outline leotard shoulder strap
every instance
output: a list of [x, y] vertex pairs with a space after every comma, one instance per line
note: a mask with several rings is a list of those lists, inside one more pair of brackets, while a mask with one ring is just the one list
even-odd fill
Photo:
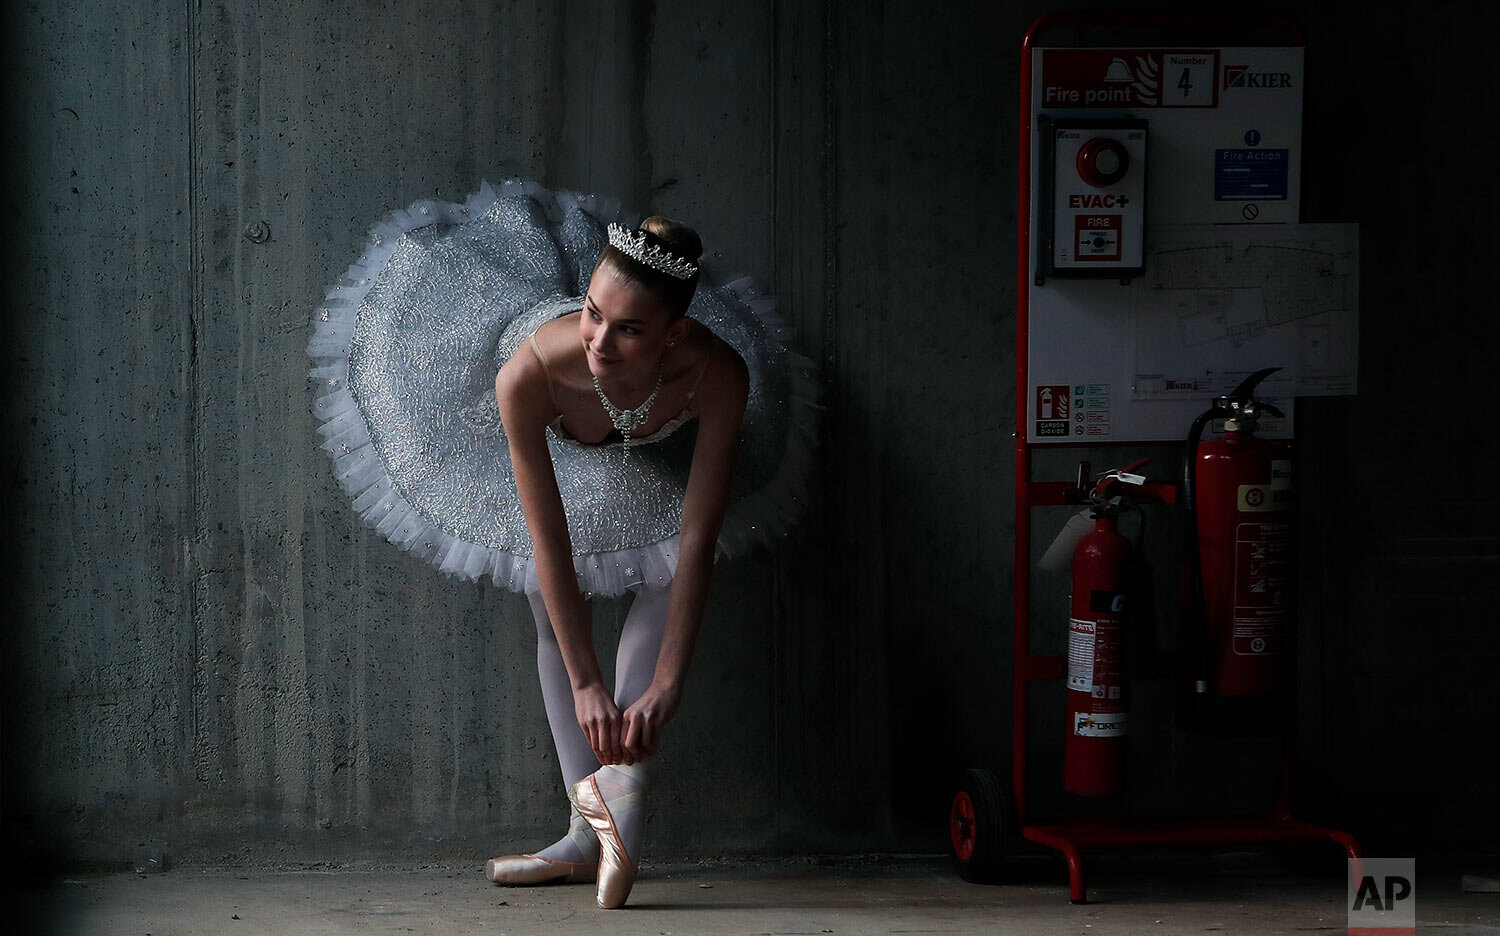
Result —
[[558, 405], [547, 359], [536, 342], [534, 332], [529, 338], [529, 342], [543, 369], [546, 380], [550, 398], [554, 408], [554, 412], [560, 414], [560, 409]]

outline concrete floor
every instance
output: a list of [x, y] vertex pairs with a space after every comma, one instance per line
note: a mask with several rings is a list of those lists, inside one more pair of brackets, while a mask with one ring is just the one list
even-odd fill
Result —
[[[918, 857], [750, 862], [651, 863], [638, 882], [625, 911], [596, 910], [591, 885], [504, 889], [485, 882], [479, 866], [285, 871], [179, 868], [160, 875], [72, 875], [9, 894], [6, 917], [33, 916], [23, 932], [76, 933], [92, 936], [185, 936], [189, 934], [481, 934], [774, 934], [1014, 933], [1079, 936], [1223, 932], [1235, 934], [1344, 933], [1346, 926], [1342, 881], [1293, 877], [1262, 855], [1096, 858], [1089, 867], [1093, 885], [1090, 905], [1069, 905], [1061, 863], [1037, 861], [1018, 866], [1010, 884], [977, 887], [956, 879], [944, 859]], [[1500, 934], [1500, 895], [1460, 893], [1457, 873], [1424, 871], [1418, 866], [1418, 932]]]

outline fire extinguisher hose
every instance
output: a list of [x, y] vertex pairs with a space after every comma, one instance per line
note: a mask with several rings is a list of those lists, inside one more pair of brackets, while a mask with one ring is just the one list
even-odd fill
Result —
[[1192, 635], [1196, 644], [1188, 662], [1193, 697], [1203, 697], [1207, 692], [1213, 641], [1206, 638], [1202, 631], [1207, 615], [1203, 584], [1197, 525], [1196, 484], [1197, 452], [1204, 429], [1214, 419], [1233, 415], [1221, 407], [1214, 406], [1197, 417], [1192, 424], [1186, 441], [1183, 472], [1183, 500], [1187, 510], [1186, 549], [1191, 605], [1181, 625], [1181, 634]]

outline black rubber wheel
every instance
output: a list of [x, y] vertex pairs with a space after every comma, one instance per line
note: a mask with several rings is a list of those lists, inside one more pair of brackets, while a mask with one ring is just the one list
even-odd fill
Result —
[[970, 768], [961, 772], [954, 783], [954, 792], [949, 802], [948, 821], [950, 852], [956, 871], [963, 880], [973, 883], [989, 883], [998, 879], [1002, 868], [1003, 853], [1010, 830], [1010, 804], [1004, 788], [991, 770]]

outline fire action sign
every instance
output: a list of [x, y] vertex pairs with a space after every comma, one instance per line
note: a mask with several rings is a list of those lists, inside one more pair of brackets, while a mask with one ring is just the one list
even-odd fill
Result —
[[1080, 49], [1048, 49], [1044, 58], [1042, 106], [1048, 108], [1138, 108], [1183, 107], [1214, 108], [1218, 103], [1218, 50]]

